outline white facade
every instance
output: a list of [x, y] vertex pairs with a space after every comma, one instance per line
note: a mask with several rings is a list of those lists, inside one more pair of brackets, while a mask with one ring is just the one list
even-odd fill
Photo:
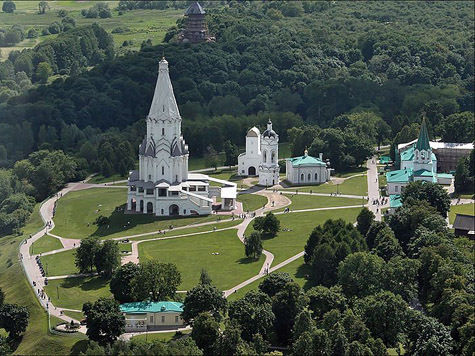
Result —
[[243, 176], [259, 176], [259, 185], [268, 186], [279, 184], [278, 145], [279, 139], [277, 134], [272, 128], [272, 121], [267, 122], [267, 129], [261, 134], [259, 130], [255, 127], [251, 128], [246, 135], [246, 152], [238, 155], [238, 175]]
[[[131, 172], [129, 176], [127, 208], [128, 212], [146, 213], [158, 216], [193, 215], [205, 215], [211, 213], [213, 200], [209, 191], [209, 176], [202, 175], [198, 178], [189, 176], [188, 165], [189, 151], [181, 132], [181, 118], [174, 95], [168, 69], [168, 62], [163, 58], [159, 65], [159, 72], [150, 111], [146, 119], [147, 131], [146, 135], [139, 147], [139, 170]], [[227, 186], [236, 188], [235, 183], [225, 182]], [[232, 202], [231, 206], [236, 203]]]
[[293, 185], [304, 185], [321, 184], [327, 182], [330, 178], [330, 170], [322, 159], [322, 153], [319, 158], [308, 156], [307, 150], [305, 150], [304, 156], [286, 159], [286, 180]]

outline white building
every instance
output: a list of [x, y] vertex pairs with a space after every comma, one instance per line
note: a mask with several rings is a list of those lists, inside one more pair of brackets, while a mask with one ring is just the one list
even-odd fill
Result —
[[286, 159], [286, 178], [289, 183], [296, 185], [304, 185], [319, 184], [327, 182], [330, 178], [330, 170], [324, 161], [321, 153], [319, 159], [308, 155], [308, 151], [305, 149], [304, 155], [299, 157], [290, 158]]
[[259, 185], [267, 186], [276, 185], [279, 181], [278, 148], [279, 136], [272, 128], [272, 122], [269, 120], [267, 124], [267, 129], [261, 134], [258, 128], [254, 127], [249, 130], [246, 136], [246, 152], [238, 155], [238, 175], [243, 176], [259, 176]]
[[142, 302], [125, 303], [120, 305], [120, 309], [125, 317], [125, 332], [144, 332], [150, 330], [176, 329], [185, 326], [184, 320], [182, 319], [181, 315], [183, 311], [183, 304], [179, 302], [163, 301], [155, 302], [146, 301]]
[[[168, 69], [168, 62], [163, 58], [159, 65], [159, 71], [154, 94], [150, 110], [146, 119], [147, 133], [139, 147], [139, 170], [130, 172], [128, 183], [128, 190], [127, 211], [132, 212], [155, 214], [156, 216], [195, 215], [211, 214], [213, 201], [212, 196], [221, 194], [221, 189], [209, 190], [209, 181], [214, 179], [202, 174], [193, 174], [188, 172], [188, 165], [189, 151], [181, 132], [181, 118], [174, 95]], [[236, 183], [218, 180], [226, 188], [226, 199], [224, 204], [228, 210], [235, 208], [236, 188]]]

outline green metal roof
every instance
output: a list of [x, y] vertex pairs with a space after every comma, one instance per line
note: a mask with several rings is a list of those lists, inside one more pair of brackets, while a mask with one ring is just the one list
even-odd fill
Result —
[[402, 206], [401, 196], [399, 195], [390, 195], [389, 198], [390, 208], [397, 208]]
[[305, 155], [303, 156], [290, 158], [286, 159], [291, 162], [294, 167], [304, 165], [310, 165], [327, 166], [324, 162], [317, 158], [311, 156]]
[[139, 302], [125, 303], [120, 305], [120, 310], [125, 313], [136, 314], [148, 313], [165, 312], [183, 312], [183, 304], [179, 302], [175, 302], [163, 301], [156, 302], [142, 301], [144, 302]]
[[411, 180], [412, 174], [413, 173], [412, 169], [402, 169], [404, 170], [399, 170], [391, 171], [386, 173], [386, 178], [388, 183], [407, 183]]
[[434, 173], [431, 171], [423, 169], [421, 169], [416, 171], [412, 174], [417, 177], [434, 177]]
[[427, 129], [426, 124], [425, 118], [423, 118], [421, 126], [421, 128], [418, 139], [416, 143], [416, 147], [419, 151], [423, 150], [427, 150], [426, 151], [430, 149], [429, 137]]
[[383, 155], [379, 157], [379, 163], [384, 164], [391, 162], [391, 159], [389, 155]]
[[401, 151], [401, 156], [400, 160], [403, 161], [413, 161], [414, 157], [414, 145], [406, 150], [402, 152]]
[[444, 178], [448, 178], [452, 179], [453, 177], [453, 175], [448, 173], [437, 173], [437, 177]]

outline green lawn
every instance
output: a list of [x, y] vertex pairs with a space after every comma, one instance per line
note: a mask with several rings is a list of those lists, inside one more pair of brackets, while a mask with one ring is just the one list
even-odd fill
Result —
[[243, 203], [243, 210], [246, 211], [254, 211], [261, 208], [265, 205], [267, 204], [268, 200], [266, 197], [260, 195], [254, 194], [238, 194], [237, 198], [237, 202], [238, 201]]
[[119, 248], [121, 252], [126, 252], [131, 253], [132, 249], [131, 247], [131, 243], [123, 243], [119, 242]]
[[30, 254], [34, 255], [51, 251], [63, 248], [63, 246], [60, 240], [54, 237], [47, 235], [45, 235], [33, 243], [30, 247]]
[[84, 314], [82, 312], [68, 311], [63, 311], [63, 314], [68, 316], [76, 320], [80, 321], [85, 318]]
[[[198, 170], [208, 168], [212, 168], [207, 165], [207, 161], [206, 157], [192, 157], [189, 159], [188, 166], [189, 170]], [[218, 156], [218, 166], [222, 166], [224, 165], [225, 157], [224, 153], [220, 153], [216, 156]]]
[[[366, 203], [368, 201], [361, 199], [348, 198], [336, 197], [332, 197], [311, 195], [293, 194], [285, 194], [292, 202], [291, 206], [287, 206], [292, 210], [296, 210], [316, 208], [346, 206], [361, 205]], [[282, 211], [286, 208], [282, 208], [275, 211]]]
[[[93, 188], [85, 190], [70, 192], [58, 200], [56, 215], [54, 219], [56, 226], [51, 233], [67, 238], [75, 238], [80, 239], [90, 236], [97, 236], [106, 239], [156, 231], [168, 228], [171, 224], [175, 227], [216, 220], [216, 217], [211, 215], [207, 216], [178, 218], [158, 218], [152, 215], [136, 214], [124, 214], [123, 210], [115, 210], [125, 208], [125, 202], [127, 198], [126, 190], [118, 188]], [[101, 215], [109, 217], [111, 221], [109, 226], [97, 227], [93, 222]]]
[[[305, 275], [309, 273], [308, 268], [305, 264], [304, 266], [303, 256], [279, 269], [274, 272], [284, 272], [289, 273], [292, 278], [298, 285], [302, 287], [306, 290], [310, 288], [311, 284], [305, 279]], [[236, 293], [232, 293], [227, 299], [230, 301], [234, 301], [241, 298], [248, 292], [252, 290], [257, 289], [259, 285], [265, 278], [261, 278], [246, 286], [237, 291]]]
[[334, 174], [332, 174], [336, 177], [346, 178], [359, 174], [366, 173], [367, 169], [367, 167], [356, 167], [349, 170], [344, 171], [340, 172], [334, 172]]
[[453, 224], [455, 217], [457, 213], [462, 214], [471, 215], [475, 215], [475, 204], [472, 203], [470, 204], [452, 205], [449, 212], [449, 220], [450, 224]]
[[[164, 332], [162, 333], [150, 333], [138, 335], [131, 338], [132, 341], [148, 341], [148, 342], [157, 340], [166, 342], [171, 340], [175, 338], [176, 334], [176, 332]], [[192, 331], [188, 331], [181, 332], [184, 334], [188, 334]]]
[[[206, 269], [214, 283], [221, 289], [227, 289], [249, 278], [258, 273], [262, 265], [263, 257], [258, 261], [249, 260], [245, 257], [244, 246], [239, 240], [234, 229], [225, 231], [167, 240], [146, 242], [139, 244], [139, 254], [140, 260], [153, 259], [162, 262], [170, 262], [176, 265], [182, 276], [182, 283], [178, 290], [188, 290], [197, 284], [202, 268]], [[215, 252], [219, 252], [219, 255], [211, 255]]]
[[79, 273], [74, 263], [74, 256], [75, 250], [68, 250], [54, 254], [40, 257], [47, 276], [52, 276], [67, 275], [72, 274]]
[[[345, 209], [328, 210], [320, 211], [282, 214], [276, 215], [281, 223], [281, 230], [275, 238], [263, 240], [263, 247], [273, 253], [275, 257], [273, 265], [278, 264], [302, 251], [312, 230], [318, 225], [322, 224], [329, 219], [336, 219], [340, 218], [348, 222], [354, 222], [361, 208], [349, 208]], [[250, 224], [246, 231], [247, 237], [253, 231], [252, 224]], [[282, 231], [289, 228], [292, 231]]]
[[[119, 174], [115, 174], [108, 177], [104, 177], [103, 175], [99, 174], [98, 174], [94, 176], [87, 182], [90, 183], [106, 183], [118, 181], [126, 180], [129, 178], [126, 176], [122, 176]], [[124, 183], [121, 184], [124, 185]]]
[[66, 279], [50, 280], [48, 284], [45, 288], [46, 292], [51, 299], [53, 304], [58, 307], [81, 310], [84, 303], [88, 301], [94, 302], [101, 297], [110, 297], [111, 293], [109, 289], [109, 280], [105, 279], [102, 277], [94, 276], [96, 277], [68, 278]]
[[[367, 196], [367, 176], [363, 175], [350, 178], [346, 180], [342, 183], [338, 185], [338, 192], [342, 194], [356, 195]], [[287, 190], [308, 192], [311, 191], [317, 193], [336, 193], [337, 187], [331, 180], [330, 182], [318, 185], [308, 186], [295, 186], [285, 189]]]
[[[247, 178], [246, 177], [238, 176], [236, 170], [234, 169], [222, 169], [224, 170], [219, 170], [209, 174], [209, 176], [214, 178], [219, 179], [230, 181], [236, 183], [238, 188], [246, 188], [250, 186], [248, 185], [243, 183], [243, 179]], [[215, 186], [220, 186], [221, 184], [219, 183], [210, 181], [210, 185]]]
[[22, 230], [22, 234], [18, 236], [4, 236], [0, 238], [0, 287], [5, 292], [6, 298], [5, 303], [16, 303], [27, 307], [30, 315], [28, 327], [23, 335], [15, 354], [29, 355], [36, 354], [51, 355], [68, 354], [75, 344], [82, 344], [86, 338], [84, 335], [77, 334], [71, 335], [55, 335], [48, 332], [48, 319], [47, 314], [41, 306], [35, 296], [32, 288], [28, 283], [17, 257], [20, 242], [31, 234], [35, 233], [42, 228], [43, 224], [39, 214], [39, 205], [38, 203], [27, 224]]
[[164, 235], [160, 234], [149, 235], [140, 237], [131, 238], [130, 241], [138, 241], [150, 239], [160, 237], [165, 237], [181, 235], [198, 233], [199, 232], [208, 232], [206, 231], [212, 232], [214, 227], [217, 229], [221, 229], [235, 226], [241, 223], [243, 219], [235, 219], [234, 221], [218, 222], [212, 224], [196, 227], [189, 228], [179, 229], [168, 231]]

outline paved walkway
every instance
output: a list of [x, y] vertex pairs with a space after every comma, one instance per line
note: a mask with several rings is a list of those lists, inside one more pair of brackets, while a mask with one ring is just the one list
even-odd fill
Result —
[[368, 195], [368, 203], [369, 209], [375, 214], [375, 218], [378, 222], [382, 220], [382, 214], [381, 210], [385, 208], [389, 207], [389, 198], [387, 203], [383, 205], [379, 204], [373, 204], [374, 200], [381, 201], [379, 186], [379, 180], [377, 164], [379, 158], [375, 155], [367, 161], [367, 165]]

